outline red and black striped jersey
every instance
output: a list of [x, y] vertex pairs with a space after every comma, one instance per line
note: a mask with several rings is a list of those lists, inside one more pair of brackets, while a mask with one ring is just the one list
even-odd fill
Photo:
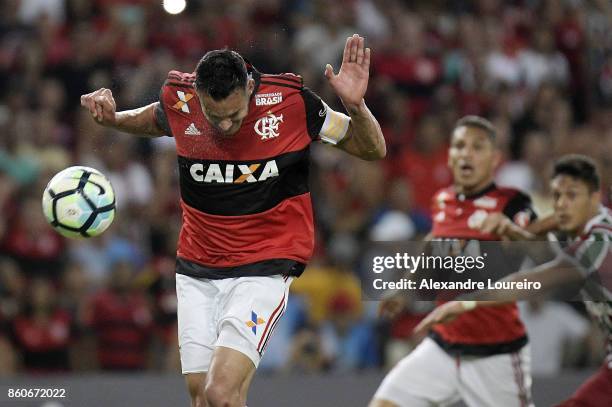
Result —
[[[499, 236], [482, 233], [478, 228], [488, 213], [502, 212], [520, 226], [525, 226], [535, 218], [529, 197], [517, 190], [510, 188], [501, 188], [492, 184], [478, 194], [467, 196], [456, 192], [453, 187], [445, 188], [435, 194], [432, 201], [433, 226], [432, 235], [434, 240], [454, 240], [468, 242], [501, 240]], [[516, 303], [497, 307], [481, 307], [462, 315], [450, 323], [436, 326], [432, 331], [431, 336], [442, 347], [453, 354], [478, 355], [489, 355], [516, 351], [527, 343], [526, 331], [521, 321]]]
[[249, 73], [256, 83], [249, 105], [249, 111], [238, 132], [230, 137], [220, 137], [205, 117], [193, 86], [195, 75], [171, 71], [161, 91], [159, 107], [156, 111], [156, 119], [160, 127], [175, 139], [178, 158], [183, 223], [177, 249], [177, 272], [204, 278], [226, 278], [244, 275], [301, 274], [313, 251], [314, 243], [314, 229], [312, 208], [309, 190], [309, 147], [311, 142], [317, 139], [327, 111], [320, 98], [302, 84], [302, 77], [292, 74], [268, 75], [259, 73], [249, 65]]

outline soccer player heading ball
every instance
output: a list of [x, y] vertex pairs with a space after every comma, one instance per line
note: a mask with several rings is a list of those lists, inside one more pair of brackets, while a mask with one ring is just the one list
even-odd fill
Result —
[[301, 274], [313, 252], [314, 230], [311, 202], [308, 188], [309, 146], [312, 141], [321, 141], [366, 160], [380, 159], [386, 155], [385, 143], [378, 123], [364, 103], [369, 76], [370, 49], [364, 47], [364, 38], [356, 34], [347, 39], [339, 73], [335, 74], [330, 64], [325, 67], [325, 75], [330, 85], [341, 100], [349, 115], [333, 111], [315, 94], [303, 85], [301, 77], [293, 74], [268, 75], [260, 73], [237, 53], [230, 50], [209, 51], [199, 62], [194, 73], [170, 72], [161, 90], [159, 102], [134, 110], [118, 112], [110, 89], [101, 89], [81, 97], [81, 103], [100, 124], [138, 135], [174, 137], [178, 154], [183, 222], [178, 244], [176, 268], [179, 342], [182, 365], [193, 406], [244, 406], [249, 385], [269, 338], [285, 309], [291, 280]]

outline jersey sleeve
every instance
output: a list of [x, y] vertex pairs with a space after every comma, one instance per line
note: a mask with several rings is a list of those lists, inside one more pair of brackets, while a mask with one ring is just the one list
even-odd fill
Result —
[[336, 145], [344, 139], [348, 133], [350, 121], [350, 117], [343, 113], [337, 112], [332, 109], [318, 96], [308, 88], [303, 87], [301, 91], [306, 107], [306, 112], [308, 131], [312, 140], [318, 140], [326, 144]]
[[306, 119], [309, 136], [313, 140], [319, 140], [320, 138], [319, 134], [325, 121], [325, 117], [327, 112], [327, 107], [319, 96], [307, 87], [302, 87], [301, 92], [301, 96], [303, 97], [306, 111]]
[[566, 249], [566, 253], [572, 257], [574, 264], [576, 264], [585, 277], [598, 272], [602, 275], [609, 275], [612, 271], [612, 255], [610, 237], [609, 232], [594, 230], [587, 238], [577, 242]]
[[525, 227], [538, 217], [533, 209], [531, 200], [529, 196], [521, 192], [517, 192], [508, 202], [502, 212], [516, 224], [521, 227]]
[[170, 128], [170, 123], [168, 123], [168, 116], [166, 116], [166, 108], [164, 105], [164, 87], [166, 84], [164, 83], [159, 93], [159, 101], [155, 107], [155, 121], [159, 127], [161, 129], [167, 134], [165, 135], [172, 137], [172, 131]]
[[180, 89], [186, 88], [191, 89], [195, 80], [195, 75], [192, 73], [185, 73], [174, 70], [171, 70], [168, 74], [166, 79], [160, 90], [159, 97], [159, 102], [156, 106], [154, 112], [154, 117], [158, 126], [169, 136], [173, 136], [167, 113], [168, 110], [167, 101], [169, 94], [175, 94], [171, 87], [177, 87]]

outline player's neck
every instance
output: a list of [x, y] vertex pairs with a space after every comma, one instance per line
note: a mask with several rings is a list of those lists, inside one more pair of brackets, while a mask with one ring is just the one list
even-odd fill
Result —
[[592, 220], [600, 214], [600, 207], [599, 205], [596, 207], [591, 209], [590, 215], [584, 225], [583, 224], [580, 230], [580, 233], [582, 233]]
[[600, 214], [599, 205], [598, 207], [591, 210], [588, 217], [585, 222], [578, 227], [573, 233], [570, 233], [571, 236], [579, 236], [586, 232], [587, 232], [586, 229], [590, 222], [596, 217]]
[[454, 188], [457, 194], [461, 194], [467, 197], [479, 195], [484, 191], [491, 187], [493, 183], [493, 178], [487, 178], [487, 179], [473, 186], [467, 186], [463, 185], [455, 184]]

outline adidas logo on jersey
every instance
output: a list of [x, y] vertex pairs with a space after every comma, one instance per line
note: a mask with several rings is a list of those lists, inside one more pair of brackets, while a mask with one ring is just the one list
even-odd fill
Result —
[[186, 129], [184, 133], [186, 135], [200, 135], [202, 134], [197, 128], [194, 123], [191, 123]]
[[207, 183], [240, 184], [245, 182], [249, 183], [265, 181], [270, 178], [279, 176], [279, 171], [275, 160], [269, 160], [262, 166], [261, 162], [248, 165], [242, 164], [212, 163], [208, 164], [200, 163], [193, 163], [190, 168], [190, 173], [194, 181], [198, 182]]

